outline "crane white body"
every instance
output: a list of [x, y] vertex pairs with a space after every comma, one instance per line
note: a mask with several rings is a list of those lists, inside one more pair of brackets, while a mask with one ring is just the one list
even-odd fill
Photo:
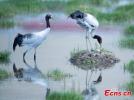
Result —
[[[91, 32], [94, 33], [92, 31], [96, 30], [99, 26], [99, 23], [97, 19], [92, 15], [88, 13], [85, 13], [85, 14], [84, 18], [80, 19], [82, 18], [78, 18], [76, 19], [77, 23], [78, 24], [84, 29], [88, 32], [91, 33]], [[93, 36], [92, 33], [91, 35]]]
[[45, 18], [46, 22], [46, 29], [42, 30], [43, 31], [30, 33], [23, 35], [19, 33], [16, 37], [15, 37], [13, 45], [13, 50], [15, 51], [16, 46], [18, 45], [19, 47], [23, 46], [27, 46], [28, 48], [23, 54], [23, 60], [24, 60], [26, 53], [32, 49], [35, 49], [34, 58], [35, 61], [36, 59], [36, 48], [45, 40], [47, 36], [50, 31], [50, 24], [49, 20], [52, 18], [51, 15], [47, 14]]
[[42, 31], [38, 32], [36, 32], [32, 33], [32, 34], [31, 38], [24, 38], [22, 44], [23, 45], [28, 47], [35, 48], [39, 46], [42, 42], [43, 41], [45, 40], [47, 36], [50, 31], [50, 28], [48, 28]]

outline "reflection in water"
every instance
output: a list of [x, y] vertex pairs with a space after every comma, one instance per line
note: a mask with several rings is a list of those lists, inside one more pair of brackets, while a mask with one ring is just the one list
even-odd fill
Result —
[[19, 81], [24, 81], [32, 83], [41, 85], [41, 86], [45, 87], [46, 90], [47, 88], [46, 92], [47, 90], [46, 96], [48, 96], [50, 92], [50, 89], [48, 88], [48, 84], [46, 79], [42, 72], [38, 69], [36, 62], [34, 66], [35, 67], [30, 66], [25, 60], [24, 62], [27, 67], [27, 69], [21, 68], [17, 69], [16, 65], [14, 63], [13, 66], [14, 75], [18, 80]]
[[93, 84], [97, 84], [101, 82], [102, 80], [102, 76], [101, 73], [96, 81], [92, 81], [95, 83]]
[[[92, 81], [90, 85], [89, 84], [85, 90], [83, 90], [82, 95], [84, 96], [84, 100], [100, 100], [100, 98], [97, 90], [95, 86], [96, 85], [102, 81], [102, 77], [101, 74], [100, 74], [96, 81]], [[91, 72], [91, 74], [90, 77], [92, 74]], [[87, 77], [87, 76], [86, 75], [86, 77]], [[86, 82], [86, 84], [87, 84], [87, 83]]]
[[89, 84], [92, 84], [92, 82], [95, 84], [97, 84], [101, 82], [102, 80], [102, 73], [101, 75], [102, 71], [103, 70], [99, 70], [100, 72], [100, 74], [98, 78], [96, 79], [98, 80], [93, 81], [90, 83], [91, 80], [94, 72], [98, 70], [97, 69], [95, 70], [91, 70], [91, 72], [89, 77], [88, 79], [88, 74], [89, 70], [87, 70], [86, 77], [86, 90]]

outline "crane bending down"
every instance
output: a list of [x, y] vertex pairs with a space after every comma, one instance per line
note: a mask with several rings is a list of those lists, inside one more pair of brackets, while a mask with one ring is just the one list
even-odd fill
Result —
[[98, 92], [95, 86], [96, 85], [102, 81], [102, 77], [101, 74], [100, 74], [96, 81], [92, 81], [90, 85], [89, 84], [87, 89], [86, 87], [86, 89], [82, 91], [82, 95], [84, 96], [84, 100], [100, 100], [100, 97]]
[[34, 57], [35, 62], [36, 60], [36, 48], [45, 40], [47, 36], [50, 31], [50, 24], [49, 20], [52, 18], [50, 14], [48, 14], [45, 16], [46, 24], [46, 29], [43, 30], [39, 32], [29, 33], [24, 35], [19, 33], [18, 34], [15, 38], [14, 40], [13, 47], [13, 51], [15, 51], [17, 44], [19, 47], [26, 46], [29, 48], [23, 53], [23, 61], [25, 61], [25, 57], [26, 53], [32, 49], [34, 49], [35, 50]]
[[81, 26], [79, 27], [82, 27], [85, 31], [86, 29], [86, 38], [85, 36], [86, 40], [86, 45], [88, 50], [88, 41], [89, 41], [91, 48], [92, 49], [93, 49], [92, 44], [89, 38], [90, 38], [89, 33], [93, 39], [96, 39], [100, 46], [100, 48], [102, 43], [102, 39], [99, 35], [95, 35], [93, 34], [96, 29], [98, 28], [99, 24], [98, 20], [92, 15], [88, 13], [84, 13], [78, 10], [76, 10], [76, 11], [70, 14], [69, 17], [71, 17], [71, 18], [76, 20], [77, 24]]

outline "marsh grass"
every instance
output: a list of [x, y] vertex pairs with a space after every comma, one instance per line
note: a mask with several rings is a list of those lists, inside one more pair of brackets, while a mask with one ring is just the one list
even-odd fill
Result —
[[[77, 4], [75, 1], [76, 0], [70, 0], [72, 1], [68, 2], [67, 6], [65, 7], [65, 11], [66, 9], [68, 13], [69, 11], [69, 13], [74, 11], [75, 10], [79, 9], [79, 10], [87, 12], [92, 14], [97, 17], [98, 20], [104, 23], [120, 23], [128, 21], [132, 20], [134, 17], [134, 4], [129, 4], [124, 6], [120, 6], [118, 7], [110, 13], [103, 13], [99, 8], [98, 10], [96, 6], [92, 6], [95, 5], [99, 5], [106, 4], [108, 5], [105, 0], [87, 0], [81, 1], [83, 0], [78, 0]], [[101, 4], [98, 3], [103, 3]]]
[[10, 52], [6, 51], [2, 51], [1, 53], [0, 51], [0, 64], [6, 64], [10, 62]]
[[113, 20], [116, 21], [124, 22], [132, 20], [134, 17], [134, 12], [133, 14], [134, 10], [134, 4], [127, 4], [129, 5], [121, 6], [119, 7], [114, 10], [112, 14]]
[[9, 77], [9, 73], [7, 71], [0, 69], [0, 80], [1, 80], [5, 79]]
[[54, 70], [47, 73], [48, 78], [49, 77], [56, 81], [57, 81], [64, 80], [62, 79], [69, 77], [67, 78], [72, 77], [72, 75], [68, 73], [65, 73], [57, 69]]
[[0, 4], [0, 18], [5, 18], [5, 17], [7, 18], [15, 16], [17, 14], [19, 14], [28, 13], [26, 14], [31, 13], [38, 13], [46, 11], [51, 10], [51, 11], [59, 9], [60, 10], [63, 8], [65, 3], [60, 1], [51, 1], [35, 0], [20, 0], [22, 1], [18, 0], [4, 0], [6, 1], [1, 1]]
[[134, 10], [134, 4], [127, 4], [129, 5], [121, 6], [120, 6], [114, 10], [110, 15], [109, 13], [110, 20], [114, 21], [114, 22], [118, 21], [116, 22], [124, 22], [132, 20], [134, 17], [134, 12], [133, 14]]
[[133, 36], [129, 36], [122, 38], [119, 42], [120, 47], [132, 49], [134, 49], [134, 34]]
[[16, 0], [5, 0], [0, 2], [0, 18], [10, 18], [16, 15], [16, 14], [31, 13], [41, 13], [47, 11], [64, 11], [68, 13], [70, 13], [74, 11], [79, 9], [79, 10], [91, 13], [92, 14], [97, 17], [98, 20], [102, 22], [109, 23], [125, 22], [130, 20], [134, 18], [134, 4], [131, 4], [119, 7], [116, 9], [111, 13], [104, 13], [99, 9], [95, 6], [101, 6], [103, 7], [110, 6], [108, 1], [106, 0], [77, 0], [77, 3], [76, 0], [71, 0], [67, 2], [63, 1], [54, 1], [36, 0], [20, 0], [22, 1]]
[[88, 0], [90, 4], [91, 4], [99, 6], [109, 6], [109, 2], [106, 0]]
[[134, 92], [134, 80], [131, 80], [130, 82], [126, 84], [126, 90], [128, 90], [132, 92], [133, 94]]
[[124, 32], [126, 36], [129, 35], [134, 35], [134, 25], [129, 25], [131, 26], [126, 27], [124, 31]]
[[75, 56], [77, 54], [75, 53], [80, 53], [84, 51], [85, 50], [83, 50], [78, 47], [77, 50], [75, 47], [70, 53], [71, 57]]
[[6, 0], [7, 1], [1, 1], [0, 4], [0, 18], [8, 18], [12, 17], [16, 14], [16, 10], [15, 6], [10, 3]]
[[132, 74], [134, 74], [134, 60], [130, 60], [127, 64], [124, 65], [125, 69], [126, 69]]
[[129, 16], [127, 17], [134, 17], [134, 12], [133, 14], [134, 8], [134, 3], [129, 4], [124, 6], [121, 6], [116, 9], [116, 12], [121, 12], [122, 13], [127, 12], [125, 13]]
[[125, 84], [126, 91], [127, 90], [128, 90], [132, 92], [134, 92], [134, 60], [130, 60], [127, 64], [124, 65], [125, 69], [132, 74], [133, 77], [132, 77], [131, 81]]
[[49, 96], [48, 96], [46, 100], [84, 100], [81, 94], [80, 93], [72, 92], [51, 92]]
[[132, 79], [128, 82], [123, 85], [123, 89], [128, 90], [126, 91], [131, 91], [133, 96], [134, 94], [133, 95], [134, 89], [134, 79], [133, 81], [134, 77], [134, 60], [130, 60], [127, 64], [124, 64], [124, 69], [128, 71], [132, 76]]
[[129, 26], [124, 29], [124, 38], [122, 38], [119, 42], [120, 47], [121, 47], [127, 48], [134, 49], [134, 25], [131, 25]]
[[11, 28], [15, 26], [15, 22], [13, 20], [5, 19], [4, 18], [0, 20], [0, 28]]

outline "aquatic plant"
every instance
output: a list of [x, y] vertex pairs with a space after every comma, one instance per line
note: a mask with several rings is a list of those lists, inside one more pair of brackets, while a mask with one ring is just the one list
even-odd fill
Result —
[[0, 63], [3, 64], [4, 63], [5, 64], [10, 62], [10, 52], [6, 51], [2, 51], [1, 53], [0, 51]]
[[134, 92], [134, 80], [132, 80], [126, 84], [126, 90], [128, 90], [132, 92], [133, 94]]
[[[133, 76], [134, 74], [134, 60], [130, 60], [127, 64], [124, 65], [125, 69], [131, 73], [132, 75]], [[134, 92], [134, 77], [133, 77], [132, 77], [131, 81], [125, 84], [126, 91], [127, 90], [128, 90], [132, 92]]]
[[120, 47], [132, 49], [134, 49], [134, 36], [128, 36], [123, 38], [119, 41], [119, 43]]
[[129, 71], [132, 76], [131, 80], [124, 85], [124, 87], [127, 91], [131, 91], [133, 96], [134, 94], [133, 95], [134, 91], [134, 60], [130, 60], [127, 64], [124, 64], [124, 67], [126, 71], [127, 69], [128, 73]]
[[117, 23], [129, 21], [133, 19], [134, 17], [134, 12], [133, 14], [134, 10], [134, 4], [132, 3], [133, 4], [129, 4], [124, 6], [120, 6], [115, 9], [115, 10], [110, 13], [103, 13], [101, 12], [97, 14], [97, 18], [101, 21], [104, 22], [102, 21], [107, 22]]
[[0, 2], [0, 18], [5, 18], [5, 17], [7, 18], [15, 16], [17, 14], [28, 13], [26, 14], [31, 13], [35, 13], [47, 11], [48, 9], [50, 10], [54, 10], [63, 8], [65, 3], [60, 1], [50, 1], [34, 0], [20, 0], [22, 1], [16, 0], [8, 0], [4, 1], [4, 0]]
[[54, 70], [47, 73], [47, 76], [55, 80], [55, 81], [59, 81], [62, 80], [67, 77], [72, 77], [72, 75], [68, 73], [65, 73], [57, 69]]
[[120, 47], [128, 48], [133, 49], [134, 49], [134, 25], [131, 25], [127, 27], [124, 29], [124, 36], [125, 34], [124, 38], [122, 38], [119, 42]]
[[[92, 5], [95, 4], [95, 5], [99, 4], [99, 2], [103, 3], [102, 0], [98, 1], [100, 0], [89, 0], [91, 1], [87, 0], [86, 1], [84, 0], [85, 1], [79, 0], [78, 1], [76, 4], [75, 0], [70, 0], [72, 1], [68, 2], [66, 8], [65, 6], [65, 10], [69, 11], [67, 12], [71, 12], [75, 10], [76, 10], [76, 8], [80, 10], [88, 12], [92, 14], [97, 17], [98, 20], [104, 23], [117, 23], [129, 21], [134, 18], [134, 13], [133, 15], [134, 9], [134, 4], [129, 4], [124, 6], [120, 6], [118, 7], [110, 13], [105, 13], [101, 11], [94, 6]], [[103, 0], [104, 2], [106, 1], [104, 0]]]
[[133, 16], [134, 14], [132, 13], [134, 10], [134, 3], [130, 3], [130, 4], [122, 6], [119, 6], [116, 10], [116, 12], [123, 12], [121, 13], [126, 12], [127, 14], [131, 14], [128, 16]]
[[13, 20], [6, 19], [2, 18], [0, 21], [0, 28], [11, 28], [15, 26], [15, 24]]
[[4, 1], [4, 0], [0, 2], [0, 18], [7, 18], [15, 16], [16, 14], [20, 14], [27, 13], [25, 14], [32, 13], [38, 13], [46, 11], [61, 10], [69, 13], [77, 9], [88, 12], [92, 14], [97, 17], [98, 20], [102, 22], [116, 22], [114, 23], [121, 22], [125, 22], [134, 18], [134, 13], [133, 15], [134, 9], [134, 4], [131, 4], [119, 7], [116, 9], [111, 13], [104, 13], [97, 8], [96, 6], [109, 6], [109, 2], [106, 0], [77, 0], [77, 3], [75, 0], [71, 0], [67, 2], [63, 1], [53, 1], [35, 0], [20, 0], [22, 1], [14, 0], [8, 0]]
[[129, 25], [131, 26], [127, 26], [124, 31], [125, 33], [125, 35], [134, 35], [134, 25]]
[[125, 70], [126, 69], [132, 74], [134, 74], [134, 60], [130, 60], [127, 64], [125, 64], [124, 68], [125, 66]]
[[108, 1], [106, 0], [88, 0], [91, 5], [104, 6], [109, 6], [110, 5]]
[[9, 73], [7, 71], [0, 69], [0, 80], [1, 80], [5, 79], [9, 77]]
[[13, 5], [6, 0], [7, 1], [1, 1], [0, 4], [0, 18], [7, 18], [12, 17], [16, 14], [16, 10], [18, 10], [13, 6], [15, 5]]
[[46, 100], [83, 100], [83, 98], [81, 94], [80, 93], [72, 92], [51, 92], [49, 96], [48, 96]]
[[102, 12], [100, 11], [94, 6], [93, 5], [91, 2], [93, 1], [86, 0], [82, 1], [84, 0], [79, 0], [76, 2], [75, 0], [71, 0], [68, 2], [67, 3], [65, 6], [65, 10], [64, 8], [65, 12], [70, 13], [76, 10], [80, 10], [85, 12], [93, 14], [95, 16], [97, 16]]

